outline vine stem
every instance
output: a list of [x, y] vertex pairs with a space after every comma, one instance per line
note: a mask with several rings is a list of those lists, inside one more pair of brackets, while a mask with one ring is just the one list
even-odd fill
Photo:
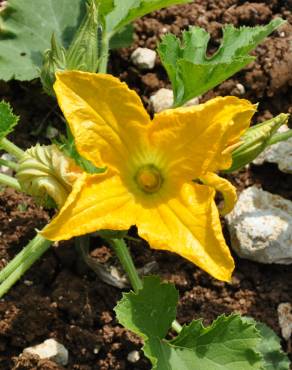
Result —
[[0, 158], [0, 165], [2, 165], [15, 171], [17, 171], [18, 167], [18, 164], [10, 160], [5, 160]]
[[21, 159], [24, 154], [24, 151], [10, 141], [6, 138], [2, 138], [0, 141], [0, 145], [1, 149], [2, 149], [9, 153], [18, 159], [18, 160]]
[[0, 299], [21, 277], [46, 251], [52, 243], [51, 241], [47, 240], [38, 234], [34, 239], [29, 242], [27, 246], [22, 249], [8, 264], [5, 268], [0, 271]]
[[100, 61], [98, 69], [98, 73], [107, 73], [108, 60], [109, 56], [109, 37], [103, 37], [102, 40], [101, 44], [101, 48]]
[[[128, 249], [126, 242], [122, 239], [110, 239], [109, 242], [116, 254], [125, 271], [127, 274], [131, 284], [133, 288], [136, 293], [143, 287], [142, 281], [139, 276], [134, 264], [132, 257]], [[172, 329], [178, 333], [181, 333], [182, 327], [175, 319], [172, 324]]]
[[131, 284], [135, 292], [138, 292], [138, 290], [142, 289], [143, 285], [135, 267], [134, 263], [127, 246], [125, 241], [122, 239], [112, 239], [111, 238], [110, 243], [116, 254], [125, 271], [127, 274]]
[[0, 173], [0, 184], [13, 188], [18, 191], [21, 191], [21, 187], [18, 181], [14, 178], [10, 176], [3, 174]]

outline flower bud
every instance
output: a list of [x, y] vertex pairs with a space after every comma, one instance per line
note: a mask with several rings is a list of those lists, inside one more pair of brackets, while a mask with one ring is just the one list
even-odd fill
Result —
[[51, 49], [45, 51], [43, 58], [43, 65], [40, 74], [41, 81], [45, 92], [54, 97], [53, 85], [55, 81], [55, 74], [57, 71], [70, 70], [77, 70], [91, 72], [96, 72], [98, 65], [98, 48], [99, 44], [98, 29], [98, 13], [96, 4], [96, 0], [90, 0], [87, 6], [87, 12], [68, 49], [66, 50], [57, 40], [53, 33], [51, 41]]
[[89, 4], [87, 4], [87, 11], [85, 16], [79, 28], [74, 37], [68, 50], [66, 55], [67, 61], [67, 70], [79, 70], [89, 72], [96, 72], [98, 65], [98, 48], [99, 44], [98, 37], [98, 13], [95, 0], [90, 0]]
[[287, 124], [289, 116], [288, 114], [283, 114], [283, 113], [269, 120], [251, 127], [249, 128], [241, 138], [241, 144], [239, 143], [237, 147], [232, 150], [232, 158], [233, 162], [231, 168], [223, 172], [229, 173], [237, 170], [241, 168], [247, 164], [251, 162], [263, 151], [268, 147], [280, 141], [286, 140], [292, 136], [292, 130], [289, 130], [283, 134], [284, 133], [276, 133], [280, 126]]
[[40, 73], [40, 78], [44, 89], [47, 94], [54, 96], [53, 85], [55, 81], [55, 73], [61, 70], [61, 71], [66, 69], [66, 51], [59, 43], [56, 39], [53, 33], [51, 40], [51, 49], [45, 51], [43, 59], [43, 64]]
[[20, 161], [18, 170], [16, 176], [24, 192], [35, 197], [38, 203], [48, 206], [54, 206], [52, 199], [59, 208], [62, 207], [71, 191], [74, 182], [83, 171], [77, 166], [76, 166], [72, 159], [65, 156], [55, 145], [43, 146], [38, 144], [26, 151], [23, 157]]

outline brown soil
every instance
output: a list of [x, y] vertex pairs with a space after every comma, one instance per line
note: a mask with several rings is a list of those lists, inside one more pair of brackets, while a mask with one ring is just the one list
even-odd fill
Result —
[[[113, 308], [123, 292], [104, 283], [81, 261], [72, 244], [65, 243], [50, 249], [25, 275], [22, 279], [0, 302], [0, 370], [15, 369], [35, 369], [52, 370], [63, 368], [52, 362], [29, 356], [19, 356], [24, 348], [41, 342], [48, 338], [57, 338], [70, 352], [68, 369], [81, 370], [99, 369], [103, 370], [114, 369], [143, 370], [150, 369], [150, 365], [140, 350], [141, 359], [134, 364], [127, 361], [128, 352], [142, 347], [138, 338], [118, 325], [114, 317]], [[190, 4], [156, 12], [135, 23], [136, 34], [134, 47], [112, 53], [111, 70], [138, 91], [147, 107], [149, 96], [159, 88], [170, 86], [161, 65], [158, 60], [154, 71], [141, 73], [128, 60], [132, 50], [139, 45], [154, 48], [160, 37], [167, 31], [179, 34], [182, 29], [194, 24], [204, 27], [212, 34], [211, 51], [218, 47], [222, 23], [232, 23], [237, 26], [263, 24], [278, 14], [290, 21], [255, 50], [257, 60], [233, 77], [202, 97], [202, 101], [217, 95], [241, 95], [236, 84], [241, 83], [246, 89], [245, 97], [260, 103], [257, 121], [261, 121], [281, 112], [292, 112], [292, 95], [288, 93], [292, 83], [292, 57], [289, 48], [292, 36], [291, 0], [279, 0], [247, 2], [238, 0], [201, 0]], [[150, 261], [157, 261], [159, 273], [163, 279], [174, 282], [180, 293], [178, 320], [182, 323], [202, 317], [207, 324], [220, 314], [237, 311], [251, 316], [266, 323], [280, 335], [277, 314], [278, 303], [291, 301], [292, 285], [292, 271], [288, 266], [262, 265], [239, 259], [231, 285], [218, 282], [188, 262], [169, 253], [152, 251], [143, 242], [130, 245], [138, 267]], [[46, 143], [43, 133], [49, 124], [62, 129], [62, 122], [55, 103], [43, 94], [37, 82], [31, 84], [11, 82], [0, 86], [1, 96], [10, 102], [21, 118], [19, 129], [13, 139], [24, 148], [40, 139]], [[0, 269], [33, 237], [35, 228], [41, 228], [48, 220], [48, 213], [33, 204], [32, 200], [11, 190], [1, 192], [0, 203]], [[255, 183], [267, 190], [292, 200], [292, 176], [280, 173], [275, 165], [253, 166], [229, 177], [237, 187], [239, 191]], [[101, 244], [100, 240], [93, 240], [92, 254], [102, 262], [116, 262], [109, 248]], [[283, 340], [283, 348], [288, 349], [287, 343]]]

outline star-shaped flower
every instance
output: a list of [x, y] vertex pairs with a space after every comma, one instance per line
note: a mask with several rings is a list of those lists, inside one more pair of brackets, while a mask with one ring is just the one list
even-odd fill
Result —
[[225, 201], [225, 212], [230, 211], [236, 200], [235, 190], [229, 182], [216, 175], [215, 171], [230, 168], [232, 161], [230, 150], [248, 127], [256, 108], [249, 101], [232, 97], [219, 97], [197, 106], [170, 109], [158, 114], [151, 120], [137, 94], [116, 78], [109, 75], [71, 71], [58, 74], [54, 88], [61, 108], [70, 126], [79, 153], [98, 167], [106, 166], [107, 170], [102, 174], [84, 174], [75, 182], [73, 189], [66, 202], [58, 214], [44, 230], [42, 235], [51, 240], [62, 240], [104, 229], [117, 230], [126, 230], [133, 225], [137, 226], [139, 235], [148, 241], [152, 248], [171, 251], [178, 254], [191, 261], [218, 279], [229, 281], [234, 267], [234, 263], [223, 236], [217, 208], [214, 199], [216, 189], [223, 193]]

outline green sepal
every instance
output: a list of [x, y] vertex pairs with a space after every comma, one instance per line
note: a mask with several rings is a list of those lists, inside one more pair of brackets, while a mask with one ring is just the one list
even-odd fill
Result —
[[66, 131], [67, 135], [66, 136], [62, 135], [60, 136], [59, 141], [54, 139], [53, 143], [58, 146], [58, 148], [62, 151], [69, 157], [73, 159], [78, 166], [82, 168], [85, 172], [87, 172], [91, 174], [95, 174], [102, 173], [106, 171], [106, 168], [98, 168], [91, 162], [82, 156], [81, 156], [77, 150], [75, 143], [74, 138], [70, 130], [68, 125], [66, 125]]
[[242, 144], [238, 147], [232, 152], [232, 166], [228, 169], [223, 172], [229, 173], [238, 170], [243, 167], [247, 164], [251, 162], [268, 147], [280, 141], [286, 140], [292, 137], [292, 130], [288, 130], [287, 132], [283, 133], [276, 133], [280, 126], [287, 124], [289, 115], [283, 113], [269, 120], [259, 124], [253, 126], [249, 128], [241, 138]]

